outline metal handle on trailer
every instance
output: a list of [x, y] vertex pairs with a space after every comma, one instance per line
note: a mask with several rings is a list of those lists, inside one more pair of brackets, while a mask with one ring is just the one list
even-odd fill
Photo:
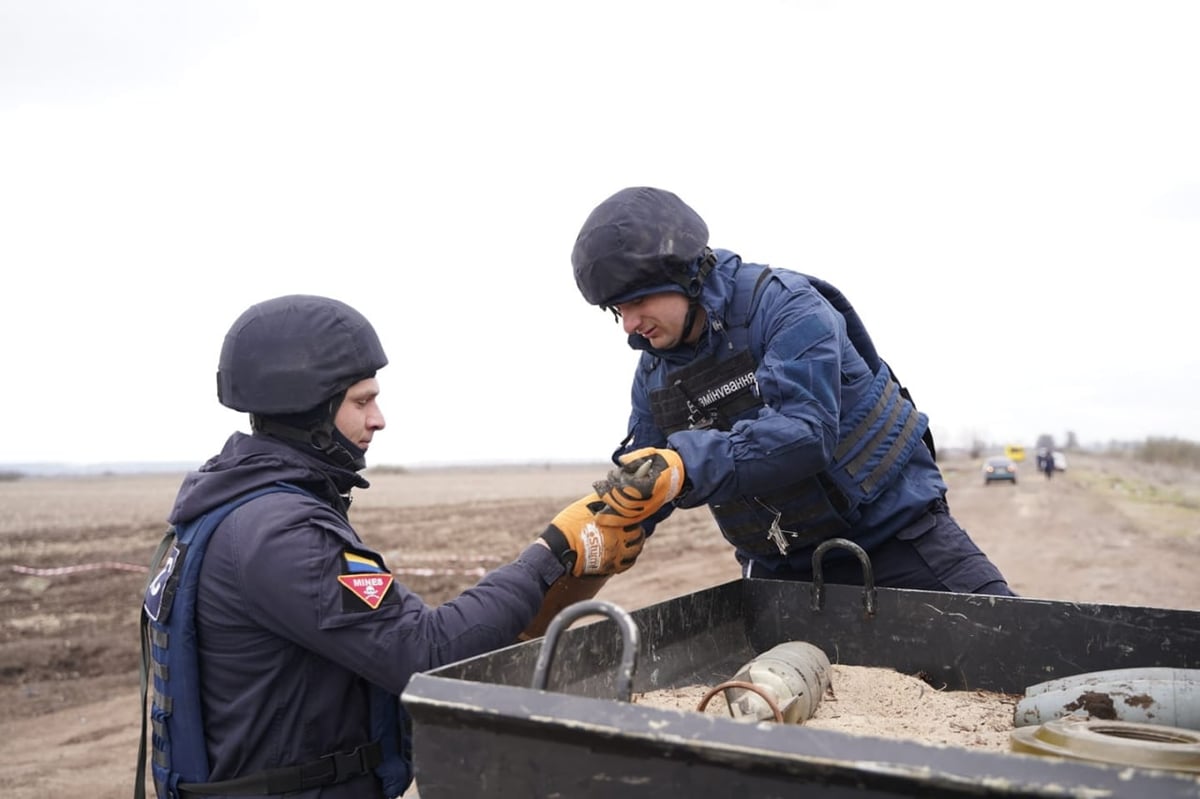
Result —
[[622, 640], [622, 656], [617, 677], [618, 698], [630, 703], [640, 640], [639, 629], [628, 612], [614, 604], [604, 600], [587, 600], [570, 605], [555, 616], [548, 627], [536, 662], [531, 688], [544, 691], [548, 681], [549, 671], [554, 659], [559, 636], [574, 621], [590, 615], [605, 615], [617, 624]]
[[873, 569], [868, 555], [860, 546], [845, 538], [832, 538], [821, 543], [814, 552], [812, 558], [812, 566], [813, 580], [811, 594], [811, 610], [820, 611], [824, 605], [824, 587], [822, 559], [829, 550], [836, 548], [846, 549], [857, 556], [862, 569], [864, 591], [862, 600], [865, 614], [869, 617], [874, 616], [877, 610], [876, 606], [877, 590], [874, 583]]

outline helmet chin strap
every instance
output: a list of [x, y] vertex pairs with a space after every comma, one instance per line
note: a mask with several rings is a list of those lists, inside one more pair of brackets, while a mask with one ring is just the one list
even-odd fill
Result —
[[717, 258], [711, 248], [705, 247], [700, 259], [696, 273], [689, 281], [685, 287], [689, 302], [688, 312], [685, 317], [682, 342], [691, 342], [695, 327], [699, 317], [700, 306], [699, 301], [704, 281], [715, 266]]
[[365, 453], [341, 433], [336, 427], [334, 419], [346, 392], [341, 392], [330, 399], [324, 408], [289, 416], [267, 416], [259, 414], [251, 414], [252, 431], [262, 433], [300, 445], [300, 449], [313, 449], [327, 462], [341, 469], [357, 472], [366, 467]]
[[359, 471], [365, 468], [365, 453], [349, 441], [329, 422], [323, 423], [317, 427], [305, 429], [289, 425], [274, 418], [252, 413], [252, 432], [265, 434], [299, 445], [301, 449], [311, 449], [316, 451], [323, 459], [335, 466], [346, 470]]
[[681, 343], [690, 343], [699, 315], [699, 304], [698, 300], [693, 298], [689, 302], [689, 306], [685, 318]]
[[325, 452], [334, 458], [334, 451], [339, 452], [345, 457], [349, 459], [348, 464], [342, 467], [357, 472], [366, 468], [365, 451], [356, 446], [335, 427], [333, 433], [333, 443], [331, 449]]
[[312, 447], [320, 452], [330, 462], [337, 467], [357, 472], [365, 467], [365, 453], [349, 441], [333, 424], [329, 423], [317, 429], [310, 431], [309, 442]]

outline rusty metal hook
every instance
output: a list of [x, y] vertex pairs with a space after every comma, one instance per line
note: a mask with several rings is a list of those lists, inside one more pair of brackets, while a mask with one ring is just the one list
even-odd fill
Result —
[[[752, 682], [732, 680], [720, 683], [708, 691], [697, 705], [697, 712], [703, 712], [712, 698], [719, 692], [731, 688], [739, 688], [751, 691], [764, 700], [774, 715], [774, 720], [779, 723], [783, 723], [784, 719], [781, 711], [777, 704], [771, 696], [769, 691]], [[731, 717], [733, 717], [732, 706], [729, 707]], [[725, 700], [728, 704], [728, 696]]]

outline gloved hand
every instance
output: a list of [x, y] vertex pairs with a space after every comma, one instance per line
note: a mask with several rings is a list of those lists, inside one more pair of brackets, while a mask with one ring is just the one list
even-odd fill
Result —
[[636, 525], [653, 515], [664, 505], [677, 497], [682, 491], [686, 475], [682, 459], [675, 450], [663, 448], [643, 448], [620, 456], [621, 468], [610, 471], [605, 480], [597, 481], [593, 487], [606, 506], [598, 516], [599, 526]]
[[605, 505], [594, 492], [561, 510], [540, 537], [573, 576], [594, 575], [601, 576], [624, 572], [634, 564], [644, 545], [644, 532], [639, 525], [601, 527], [597, 523], [597, 514]]

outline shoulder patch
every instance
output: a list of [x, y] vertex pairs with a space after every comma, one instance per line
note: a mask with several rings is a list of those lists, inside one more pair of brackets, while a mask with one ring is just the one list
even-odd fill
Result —
[[353, 603], [361, 608], [360, 601], [373, 610], [378, 608], [390, 588], [394, 577], [385, 569], [381, 563], [372, 557], [347, 551], [343, 553], [345, 573], [338, 576], [337, 580], [349, 593], [348, 600], [355, 598]]

